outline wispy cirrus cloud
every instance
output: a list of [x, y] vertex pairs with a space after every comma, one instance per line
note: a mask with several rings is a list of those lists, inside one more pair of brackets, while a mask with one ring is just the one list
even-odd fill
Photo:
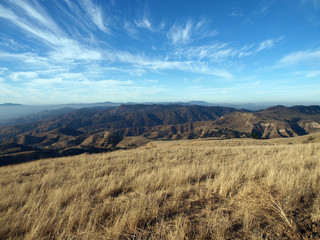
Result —
[[253, 44], [244, 46], [239, 52], [239, 57], [252, 55], [260, 52], [264, 50], [272, 49], [277, 43], [281, 42], [284, 38], [284, 36], [281, 36], [281, 37], [270, 39], [265, 40], [258, 43]]
[[240, 9], [233, 9], [233, 10], [230, 14], [230, 16], [235, 17], [244, 17], [244, 15], [241, 11]]
[[50, 58], [55, 60], [56, 61], [65, 61], [66, 59], [75, 60], [91, 61], [94, 60], [102, 60], [103, 56], [103, 52], [99, 50], [93, 49], [88, 48], [81, 45], [74, 41], [71, 41], [67, 40], [65, 41], [63, 46], [62, 46], [58, 49], [49, 53]]
[[180, 23], [176, 23], [171, 27], [167, 33], [167, 37], [171, 42], [173, 44], [184, 44], [191, 43], [195, 40], [203, 39], [204, 38], [217, 36], [219, 32], [215, 29], [208, 28], [208, 22], [205, 18], [197, 22], [190, 20]]
[[31, 6], [28, 2], [19, 0], [13, 0], [15, 1], [10, 1], [22, 10], [31, 18], [37, 21], [38, 24], [42, 24], [41, 25], [51, 29], [56, 32], [59, 32], [59, 28], [58, 27], [55, 23], [46, 13], [39, 5], [35, 5]]
[[189, 72], [193, 73], [211, 75], [221, 77], [229, 80], [233, 79], [233, 75], [228, 71], [223, 69], [216, 68], [216, 67], [212, 68], [206, 63], [202, 62], [190, 61], [149, 61], [144, 62], [141, 62], [140, 65], [147, 69], [155, 71], [170, 70], [175, 70]]
[[148, 18], [144, 16], [144, 17], [140, 19], [136, 19], [132, 22], [128, 20], [125, 20], [123, 26], [126, 33], [131, 37], [136, 40], [140, 40], [141, 42], [142, 38], [140, 36], [140, 30], [143, 29], [153, 32], [157, 31], [159, 28], [154, 27], [151, 22]]
[[109, 34], [111, 33], [109, 29], [105, 26], [106, 19], [104, 17], [102, 9], [98, 6], [94, 4], [91, 0], [81, 0], [80, 3], [83, 9], [87, 12], [89, 17], [94, 24], [102, 31]]
[[274, 45], [274, 44], [279, 41], [284, 37], [281, 37], [277, 39], [268, 39], [261, 42], [260, 43], [257, 48], [256, 50], [257, 52], [267, 49], [271, 49]]
[[34, 53], [12, 53], [4, 52], [0, 51], [0, 59], [6, 59], [6, 61], [16, 61], [24, 63], [42, 66], [49, 60], [45, 57], [41, 57]]
[[19, 81], [27, 79], [33, 79], [38, 77], [38, 73], [36, 72], [32, 72], [28, 71], [30, 72], [15, 72], [11, 74], [11, 79], [14, 81]]
[[[0, 5], [0, 17], [4, 18], [32, 36], [36, 38], [50, 47], [50, 49], [45, 56], [40, 56], [35, 53], [10, 53], [0, 52], [0, 56], [12, 59], [18, 59], [26, 63], [35, 64], [39, 62], [45, 62], [49, 65], [69, 64], [65, 61], [91, 61], [102, 60], [120, 64], [126, 64], [126, 67], [138, 75], [144, 74], [147, 71], [159, 71], [174, 70], [185, 71], [195, 73], [208, 74], [231, 79], [233, 75], [227, 71], [216, 68], [209, 68], [207, 63], [184, 60], [180, 61], [163, 59], [159, 57], [155, 59], [147, 57], [143, 54], [132, 54], [126, 51], [112, 50], [103, 50], [86, 46], [82, 44], [76, 39], [72, 38], [58, 26], [46, 12], [45, 10], [30, 3], [23, 3], [18, 7], [25, 10], [25, 14], [18, 15], [10, 9], [8, 9]], [[174, 44], [191, 41], [191, 37], [200, 38], [207, 36], [212, 36], [217, 32], [206, 29], [207, 22], [205, 19], [197, 22], [189, 21], [182, 25], [176, 24], [170, 28], [167, 37], [171, 39]], [[230, 54], [231, 49], [212, 50], [218, 46], [212, 46], [210, 47], [202, 47], [191, 49], [187, 53], [190, 57], [198, 55], [200, 59], [208, 57], [219, 59]], [[103, 24], [101, 9], [96, 6], [89, 0], [84, 0], [79, 3], [83, 8], [87, 8], [88, 15], [100, 30], [108, 30]], [[127, 21], [125, 25], [126, 30], [132, 35], [137, 35], [137, 28], [145, 28], [151, 31], [154, 30], [151, 23], [148, 18], [144, 17], [140, 20], [134, 22], [134, 25]], [[67, 5], [71, 8], [75, 8], [74, 3], [66, 0]], [[159, 29], [163, 29], [165, 25], [163, 21]], [[94, 13], [97, 13], [96, 18], [93, 18]], [[76, 13], [80, 10], [76, 7]], [[29, 15], [28, 19], [25, 15]], [[113, 70], [121, 68], [118, 67]], [[30, 18], [33, 20], [31, 23]]]
[[1, 75], [8, 71], [8, 68], [2, 67], [0, 67], [0, 75]]
[[26, 49], [26, 48], [25, 44], [21, 43], [19, 43], [13, 39], [12, 39], [9, 37], [5, 38], [5, 37], [1, 39], [0, 40], [0, 48], [1, 46], [6, 47], [4, 48], [10, 51], [11, 50], [15, 51], [24, 50]]
[[291, 53], [283, 57], [277, 62], [276, 66], [279, 67], [291, 66], [303, 63], [303, 64], [307, 64], [316, 65], [319, 67], [320, 63], [320, 50], [316, 50], [314, 51], [300, 51]]
[[195, 58], [199, 60], [203, 60], [205, 59], [209, 60], [213, 62], [221, 62], [225, 60], [226, 58], [234, 56], [236, 53], [235, 49], [234, 49], [229, 45], [231, 44], [223, 43], [215, 43], [211, 45], [204, 45], [192, 47], [182, 48], [177, 49], [174, 54], [175, 56], [183, 58], [191, 59]]
[[268, 14], [272, 7], [275, 1], [273, 0], [262, 0], [259, 5], [258, 8], [251, 12], [251, 15], [254, 16], [264, 16]]
[[190, 21], [190, 20], [182, 24], [177, 24], [177, 23], [172, 26], [167, 34], [168, 39], [174, 44], [183, 44], [189, 42], [191, 38], [192, 32], [193, 22]]
[[256, 43], [250, 45], [246, 45], [240, 48], [234, 47], [231, 43], [227, 43], [217, 42], [210, 45], [206, 45], [181, 47], [177, 48], [174, 53], [174, 56], [180, 59], [183, 58], [192, 59], [196, 59], [201, 61], [205, 60], [210, 62], [219, 63], [223, 62], [229, 59], [239, 57], [244, 57], [259, 53], [260, 52], [274, 48], [285, 36], [281, 36], [281, 37], [273, 39], [269, 39]]
[[[95, 49], [90, 48], [80, 43], [77, 39], [73, 39], [68, 36], [65, 32], [58, 27], [47, 13], [42, 9], [36, 6], [33, 6], [24, 2], [21, 2], [20, 9], [24, 9], [26, 14], [33, 19], [32, 23], [25, 15], [17, 15], [19, 12], [16, 13], [11, 10], [0, 5], [0, 17], [4, 18], [11, 22], [22, 30], [35, 38], [50, 47], [51, 50], [48, 51], [48, 57], [53, 58], [53, 60], [58, 60], [63, 61], [64, 59], [79, 60], [97, 60], [101, 59], [101, 52]], [[19, 4], [19, 1], [14, 4]], [[90, 2], [86, 2], [87, 5]], [[92, 9], [93, 7], [89, 4]]]
[[144, 16], [142, 18], [138, 18], [133, 20], [132, 22], [128, 20], [125, 20], [123, 24], [123, 27], [126, 33], [131, 37], [136, 40], [143, 41], [145, 32], [142, 34], [141, 35], [141, 30], [148, 30], [150, 34], [154, 33], [158, 33], [162, 31], [165, 27], [165, 22], [161, 22], [161, 23], [157, 25], [152, 23], [150, 19], [148, 17]]
[[144, 55], [134, 55], [128, 52], [118, 51], [111, 54], [111, 56], [114, 58], [109, 60], [117, 61], [130, 64], [130, 68], [136, 71], [152, 71], [157, 72], [171, 70], [182, 71], [194, 73], [212, 75], [221, 77], [229, 80], [233, 78], [233, 75], [229, 71], [215, 67], [212, 68], [208, 62], [203, 62], [195, 60], [194, 61], [186, 60], [170, 60], [166, 58], [151, 58]]
[[153, 31], [153, 29], [152, 25], [150, 21], [147, 17], [143, 17], [143, 18], [139, 20], [135, 20], [135, 23], [137, 27], [142, 28], [149, 29], [147, 30]]
[[124, 23], [123, 28], [124, 26], [124, 29], [129, 36], [135, 38], [137, 38], [138, 32], [138, 31], [135, 25], [129, 21], [127, 20], [125, 20]]
[[306, 74], [306, 77], [309, 78], [320, 76], [320, 70], [318, 71], [312, 71]]
[[[51, 30], [46, 29], [46, 30], [37, 27], [25, 18], [23, 18], [14, 13], [11, 9], [8, 9], [0, 5], [0, 17], [4, 18], [11, 22], [24, 31], [43, 41], [47, 44], [51, 46], [56, 46], [61, 44], [60, 40], [57, 36], [61, 35], [60, 31], [54, 32]], [[40, 16], [40, 13], [36, 14]], [[40, 18], [43, 19], [44, 17]]]

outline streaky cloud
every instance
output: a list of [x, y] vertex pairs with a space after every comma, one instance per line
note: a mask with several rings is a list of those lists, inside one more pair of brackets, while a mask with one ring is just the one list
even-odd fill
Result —
[[209, 60], [213, 62], [223, 62], [226, 58], [231, 57], [235, 55], [235, 50], [228, 45], [230, 44], [222, 43], [218, 43], [218, 42], [211, 45], [191, 46], [184, 48], [179, 48], [174, 52], [175, 56], [180, 57], [185, 57], [189, 59], [191, 59], [195, 58], [201, 60], [205, 59]]
[[149, 29], [147, 30], [153, 31], [152, 25], [148, 18], [144, 17], [143, 19], [139, 20], [135, 20], [135, 23], [137, 27], [142, 28]]
[[193, 43], [194, 41], [206, 38], [210, 38], [215, 36], [219, 34], [219, 32], [215, 29], [213, 29], [208, 27], [209, 23], [207, 19], [201, 19], [200, 21], [196, 21], [188, 20], [184, 22], [180, 23], [176, 22], [169, 30], [166, 35], [172, 44], [176, 45]]
[[316, 50], [314, 51], [299, 51], [291, 53], [281, 58], [277, 63], [276, 67], [280, 67], [291, 66], [298, 64], [304, 63], [305, 64], [317, 64], [319, 67], [320, 59], [320, 50]]
[[318, 71], [312, 71], [307, 74], [306, 77], [309, 78], [320, 76], [320, 70]]
[[49, 28], [56, 32], [60, 31], [59, 30], [58, 26], [55, 23], [47, 13], [41, 7], [37, 5], [38, 6], [33, 5], [33, 6], [24, 1], [18, 0], [11, 1], [13, 0], [10, 1], [15, 4], [18, 8], [19, 7], [24, 10], [24, 11], [27, 15], [35, 20], [43, 26], [47, 28]]
[[81, 0], [80, 3], [85, 12], [87, 12], [92, 22], [102, 31], [108, 34], [111, 34], [111, 31], [105, 26], [105, 22], [106, 22], [103, 16], [103, 13], [101, 8], [93, 3], [91, 0]]
[[191, 38], [193, 22], [189, 21], [187, 21], [187, 22], [181, 25], [176, 23], [172, 26], [167, 34], [168, 39], [174, 44], [183, 44], [189, 42]]
[[249, 45], [244, 46], [242, 49], [240, 49], [238, 56], [240, 57], [245, 56], [249, 56], [260, 52], [264, 50], [267, 50], [272, 48], [279, 42], [284, 39], [284, 36], [283, 36], [276, 38], [272, 39], [268, 39], [260, 42], [261, 43], [257, 43]]
[[37, 72], [33, 72], [29, 71], [30, 72], [15, 72], [11, 74], [11, 79], [14, 81], [22, 81], [26, 79], [33, 79], [38, 77], [38, 73]]

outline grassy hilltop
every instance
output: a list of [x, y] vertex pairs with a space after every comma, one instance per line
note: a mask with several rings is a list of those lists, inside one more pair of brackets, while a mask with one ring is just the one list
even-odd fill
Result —
[[86, 154], [70, 157], [43, 160], [0, 168], [0, 239], [320, 239], [320, 134], [314, 134], [308, 136], [286, 139], [263, 140], [245, 139], [221, 140], [187, 140], [160, 142], [152, 142], [140, 148], [93, 155]]

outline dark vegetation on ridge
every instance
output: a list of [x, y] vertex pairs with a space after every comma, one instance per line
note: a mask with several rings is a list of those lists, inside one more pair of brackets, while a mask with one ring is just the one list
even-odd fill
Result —
[[270, 107], [260, 111], [238, 110], [234, 108], [213, 106], [155, 105], [122, 105], [118, 107], [103, 107], [85, 108], [76, 110], [64, 109], [45, 112], [37, 116], [33, 115], [22, 118], [12, 123], [23, 123], [0, 127], [0, 166], [42, 158], [80, 154], [86, 152], [93, 153], [137, 146], [156, 139], [163, 140], [192, 139], [200, 138], [217, 137], [224, 139], [245, 137], [264, 138], [290, 137], [303, 135], [320, 130], [320, 106], [296, 106], [290, 107], [278, 106]]

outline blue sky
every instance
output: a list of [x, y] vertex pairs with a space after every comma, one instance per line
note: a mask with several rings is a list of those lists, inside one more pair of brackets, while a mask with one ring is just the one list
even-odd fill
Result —
[[85, 103], [111, 101], [116, 102], [183, 101], [200, 100], [216, 103], [267, 103], [283, 104], [287, 103], [320, 104], [320, 0], [174, 0], [100, 0], [39, 0], [35, 1], [13, 0], [2, 0], [0, 6], [0, 103], [10, 102], [28, 104]]

